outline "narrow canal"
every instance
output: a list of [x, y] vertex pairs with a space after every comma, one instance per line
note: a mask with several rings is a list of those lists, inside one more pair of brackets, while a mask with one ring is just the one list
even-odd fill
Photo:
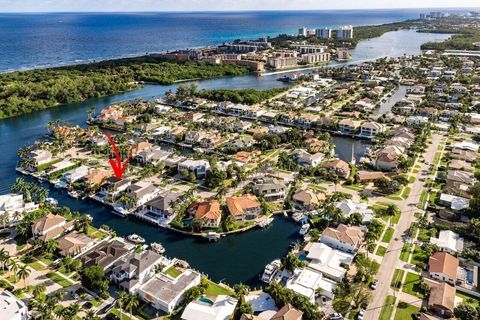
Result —
[[[51, 195], [59, 200], [59, 204], [91, 215], [96, 226], [106, 224], [112, 227], [120, 235], [125, 236], [131, 233], [137, 233], [150, 242], [161, 242], [166, 248], [168, 256], [185, 259], [194, 267], [207, 274], [217, 281], [224, 281], [231, 284], [241, 282], [259, 286], [258, 276], [266, 264], [274, 259], [285, 255], [291, 243], [298, 238], [299, 227], [281, 217], [276, 218], [273, 224], [265, 230], [257, 230], [227, 237], [216, 243], [210, 243], [197, 239], [186, 237], [133, 220], [123, 219], [112, 214], [109, 209], [92, 202], [71, 199], [67, 194], [56, 190], [51, 190]], [[87, 109], [94, 107], [99, 110], [115, 102], [138, 98], [150, 99], [163, 95], [168, 90], [176, 90], [177, 85], [167, 86], [156, 86], [148, 85], [138, 90], [117, 95], [54, 108], [0, 121], [0, 194], [8, 193], [10, 186], [19, 175], [14, 171], [17, 160], [16, 152], [21, 147], [31, 144], [46, 134], [47, 122], [57, 119], [84, 126]], [[411, 31], [390, 32], [383, 36], [360, 44], [352, 53], [354, 59], [370, 59], [386, 55], [397, 56], [405, 54], [420, 54], [420, 46], [423, 42], [441, 40], [446, 35], [430, 34], [422, 34]], [[287, 85], [277, 81], [275, 75], [260, 77], [249, 75], [246, 76], [225, 78], [197, 82], [200, 88], [248, 88], [266, 89]], [[357, 159], [363, 156], [367, 143], [343, 137], [334, 137], [335, 151], [343, 160], [350, 161], [352, 154], [352, 142], [355, 146], [354, 152]], [[404, 41], [409, 42], [406, 47]]]

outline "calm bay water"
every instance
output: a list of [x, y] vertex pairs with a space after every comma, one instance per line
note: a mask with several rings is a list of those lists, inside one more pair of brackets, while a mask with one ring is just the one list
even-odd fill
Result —
[[[299, 227], [279, 216], [269, 229], [253, 231], [228, 237], [216, 243], [207, 243], [198, 239], [186, 237], [133, 220], [126, 220], [112, 214], [110, 209], [89, 201], [72, 200], [66, 193], [51, 189], [51, 195], [59, 200], [60, 205], [92, 215], [95, 225], [107, 224], [124, 236], [134, 232], [140, 234], [149, 242], [161, 242], [166, 247], [168, 256], [186, 259], [190, 264], [218, 281], [222, 280], [230, 284], [242, 282], [258, 286], [258, 276], [263, 270], [264, 265], [274, 259], [283, 256], [288, 250], [289, 245], [298, 237]], [[156, 86], [148, 85], [138, 90], [104, 98], [90, 100], [80, 103], [54, 108], [0, 121], [0, 194], [8, 193], [10, 185], [20, 176], [15, 172], [16, 152], [19, 148], [32, 143], [46, 134], [46, 126], [49, 121], [59, 119], [84, 126], [87, 109], [95, 107], [99, 110], [112, 103], [124, 100], [139, 98], [149, 99], [163, 95], [169, 89], [175, 90], [177, 86]], [[400, 56], [404, 54], [418, 54], [421, 42], [440, 40], [443, 35], [419, 34], [413, 31], [391, 32], [381, 37], [361, 44], [352, 53], [355, 63], [359, 60], [371, 59], [382, 56]], [[245, 88], [250, 87], [263, 89], [287, 85], [276, 80], [277, 75], [259, 77], [252, 75], [247, 76], [224, 78], [197, 82], [200, 88]], [[352, 152], [352, 143], [355, 143], [355, 157], [360, 158], [363, 154], [367, 143], [346, 138], [337, 137], [333, 139], [336, 146], [336, 152], [342, 159], [350, 161]], [[15, 68], [27, 65], [28, 58], [19, 64], [11, 61], [9, 65]], [[0, 25], [0, 46], [8, 45], [4, 39]], [[0, 48], [0, 65], [5, 62], [1, 56], [5, 54]], [[40, 54], [39, 62], [44, 55]], [[408, 38], [408, 46], [404, 43]], [[34, 46], [33, 42], [27, 45]]]

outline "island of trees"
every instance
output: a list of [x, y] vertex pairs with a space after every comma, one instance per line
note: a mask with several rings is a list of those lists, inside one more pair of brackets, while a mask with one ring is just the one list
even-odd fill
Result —
[[142, 57], [112, 60], [93, 63], [61, 67], [0, 74], [0, 119], [28, 113], [34, 111], [49, 108], [61, 104], [80, 102], [90, 98], [95, 98], [127, 91], [138, 88], [144, 82], [158, 84], [170, 84], [182, 81], [198, 79], [207, 79], [216, 77], [240, 75], [250, 72], [247, 68], [228, 64], [210, 64], [199, 62], [187, 62], [181, 63], [165, 61], [153, 55]]

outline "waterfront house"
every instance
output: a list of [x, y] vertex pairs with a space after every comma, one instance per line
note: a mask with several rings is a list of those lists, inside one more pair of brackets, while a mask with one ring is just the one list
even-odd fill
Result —
[[116, 201], [119, 197], [120, 193], [124, 192], [131, 185], [131, 181], [129, 179], [121, 178], [120, 179], [114, 176], [110, 176], [112, 177], [107, 178], [101, 188], [100, 194], [102, 195], [102, 199], [105, 199], [105, 201], [112, 203]]
[[221, 221], [222, 213], [220, 202], [216, 200], [210, 200], [212, 201], [197, 202], [193, 203], [187, 210], [197, 219], [201, 219], [203, 222], [203, 226], [207, 228], [215, 228], [219, 227]]
[[71, 184], [77, 181], [82, 179], [87, 176], [89, 168], [86, 166], [82, 165], [64, 174], [62, 179], [66, 181], [67, 183]]
[[25, 202], [22, 194], [7, 194], [3, 195], [0, 195], [0, 217], [7, 213], [9, 218], [3, 223], [2, 222], [3, 227], [15, 225], [22, 221], [24, 213], [30, 212], [34, 211], [38, 209], [39, 205], [32, 202]]
[[28, 169], [32, 171], [35, 171], [37, 167], [50, 162], [53, 161], [53, 157], [51, 152], [47, 150], [40, 149], [36, 149], [29, 152], [27, 156], [28, 158], [32, 159], [32, 165], [25, 169]]
[[112, 264], [110, 276], [111, 281], [130, 293], [135, 293], [138, 288], [144, 283], [150, 279], [155, 275], [155, 267], [166, 260], [159, 254], [151, 250], [146, 250], [140, 253], [130, 253], [122, 257]]
[[297, 124], [300, 128], [304, 128], [307, 129], [312, 127], [314, 123], [316, 123], [320, 117], [321, 116], [309, 114], [303, 114], [299, 116], [296, 118]]
[[294, 194], [292, 198], [295, 208], [302, 210], [312, 210], [318, 207], [322, 201], [326, 198], [325, 194], [311, 189], [298, 189]]
[[8, 290], [3, 290], [0, 294], [0, 310], [2, 319], [15, 320], [29, 320], [28, 309], [26, 303]]
[[397, 170], [400, 164], [401, 158], [404, 154], [404, 149], [394, 146], [387, 146], [381, 149], [376, 153], [373, 164], [382, 170], [388, 171], [392, 171]]
[[60, 255], [64, 257], [69, 256], [75, 256], [79, 254], [84, 252], [94, 244], [94, 240], [86, 235], [77, 231], [73, 231], [63, 236], [57, 240], [58, 243], [57, 248]]
[[255, 195], [250, 195], [226, 197], [226, 203], [229, 213], [234, 217], [236, 221], [245, 221], [257, 219], [262, 213], [262, 207], [260, 202]]
[[166, 190], [159, 193], [156, 197], [149, 201], [145, 203], [144, 207], [144, 211], [150, 213], [146, 216], [153, 216], [154, 219], [168, 220], [172, 219], [174, 216], [173, 204], [181, 197], [180, 193], [173, 192]]
[[87, 175], [85, 176], [84, 180], [86, 185], [88, 186], [92, 186], [96, 185], [101, 186], [105, 180], [105, 179], [109, 177], [113, 174], [111, 169], [99, 168], [90, 168]]
[[171, 152], [163, 150], [161, 147], [157, 146], [153, 146], [153, 147], [146, 149], [143, 150], [139, 152], [138, 153], [135, 158], [138, 162], [145, 164], [150, 163], [156, 165], [165, 160], [172, 154]]
[[464, 240], [456, 233], [450, 230], [440, 230], [438, 238], [432, 237], [430, 239], [430, 243], [439, 246], [440, 250], [451, 254], [455, 254], [463, 250]]
[[297, 149], [293, 151], [292, 156], [298, 164], [302, 166], [307, 167], [309, 166], [314, 167], [318, 165], [322, 162], [324, 158], [324, 154], [319, 152], [314, 154], [311, 154], [306, 151], [302, 149]]
[[188, 171], [190, 173], [194, 173], [197, 179], [201, 179], [206, 178], [207, 174], [211, 171], [210, 164], [208, 160], [197, 160], [187, 159], [182, 162], [178, 163], [178, 172], [183, 173], [184, 171]]
[[375, 136], [380, 133], [383, 133], [385, 129], [385, 125], [375, 122], [369, 121], [361, 124], [360, 129], [360, 135], [363, 136], [367, 137], [371, 137]]
[[429, 268], [428, 271], [431, 278], [449, 283], [452, 285], [454, 285], [457, 279], [457, 270], [459, 266], [459, 260], [453, 256], [448, 253], [444, 252], [435, 252], [429, 259], [428, 264]]
[[336, 282], [332, 280], [327, 279], [323, 277], [322, 273], [312, 269], [308, 268], [298, 268], [294, 270], [292, 277], [288, 279], [286, 283], [285, 288], [292, 290], [297, 294], [302, 295], [308, 298], [311, 303], [316, 303], [317, 292], [321, 292], [318, 294], [330, 299], [334, 299], [334, 290], [336, 287]]
[[329, 146], [330, 145], [328, 141], [321, 140], [314, 138], [310, 138], [305, 140], [305, 145], [308, 151], [308, 152], [313, 153], [324, 152], [328, 150]]
[[423, 117], [426, 117], [430, 119], [436, 119], [438, 115], [438, 109], [431, 107], [424, 107], [419, 110], [419, 115]]
[[406, 123], [408, 126], [412, 126], [421, 125], [425, 124], [429, 122], [428, 118], [423, 116], [411, 116], [406, 119]]
[[201, 143], [199, 142], [208, 136], [208, 133], [204, 131], [188, 131], [185, 133], [184, 142], [191, 145], [196, 145]]
[[88, 251], [80, 257], [82, 263], [84, 267], [93, 266], [93, 265], [98, 266], [106, 270], [112, 266], [112, 264], [128, 253], [134, 246], [126, 243], [119, 239], [115, 239], [108, 242], [103, 243], [99, 245]]
[[349, 119], [342, 119], [338, 124], [339, 131], [345, 134], [350, 134], [348, 135], [356, 134], [357, 130], [358, 129], [360, 125], [360, 121], [356, 121]]
[[349, 164], [344, 161], [339, 159], [334, 159], [336, 160], [330, 160], [321, 164], [321, 167], [329, 169], [335, 171], [339, 177], [346, 179], [349, 177], [350, 173], [350, 168]]
[[34, 239], [39, 239], [45, 241], [52, 239], [56, 239], [65, 232], [73, 230], [75, 221], [71, 221], [67, 222], [65, 218], [59, 215], [55, 215], [50, 213], [49, 214], [38, 219], [33, 222], [31, 227], [32, 233]]
[[193, 301], [188, 304], [185, 308], [181, 316], [181, 320], [230, 320], [237, 304], [238, 300], [232, 297], [225, 295], [221, 295], [213, 296], [209, 295], [202, 298]]
[[455, 286], [449, 284], [444, 282], [439, 282], [428, 279], [424, 279], [424, 281], [427, 285], [429, 287], [428, 304], [429, 309], [434, 311], [438, 315], [443, 318], [452, 318], [454, 309], [456, 297], [456, 290]]
[[155, 309], [163, 311], [169, 314], [182, 302], [185, 291], [192, 287], [196, 286], [200, 284], [201, 277], [199, 273], [190, 269], [185, 270], [179, 275], [175, 277], [163, 274], [157, 274], [138, 289], [138, 294], [141, 299]]
[[151, 183], [144, 181], [140, 181], [135, 183], [128, 186], [126, 190], [127, 197], [133, 198], [135, 202], [132, 206], [136, 207], [140, 206], [153, 199], [158, 194], [160, 190]]
[[355, 253], [360, 247], [364, 237], [365, 233], [363, 229], [359, 227], [340, 224], [336, 229], [329, 227], [324, 230], [319, 241], [333, 248], [349, 253]]
[[184, 135], [187, 130], [188, 129], [182, 126], [176, 126], [173, 128], [169, 128], [169, 130], [165, 131], [164, 136], [164, 140], [168, 142], [175, 143], [182, 141], [183, 141]]
[[270, 320], [302, 320], [303, 318], [303, 312], [293, 307], [291, 304], [287, 303], [270, 318]]
[[314, 242], [307, 245], [305, 249], [308, 253], [306, 258], [308, 262], [308, 267], [321, 272], [326, 277], [339, 282], [344, 276], [347, 270], [341, 265], [350, 265], [353, 261], [354, 255], [337, 250], [336, 250], [323, 243]]
[[344, 217], [350, 217], [351, 215], [356, 213], [361, 215], [362, 219], [362, 223], [367, 223], [371, 222], [374, 216], [373, 210], [369, 208], [367, 203], [356, 203], [352, 201], [354, 200], [348, 199], [343, 200], [335, 203], [335, 206], [341, 210]]
[[268, 202], [282, 200], [285, 198], [287, 189], [286, 185], [282, 183], [278, 180], [271, 178], [262, 178], [254, 180], [253, 188], [253, 192], [256, 196], [260, 196], [264, 198], [264, 200]]

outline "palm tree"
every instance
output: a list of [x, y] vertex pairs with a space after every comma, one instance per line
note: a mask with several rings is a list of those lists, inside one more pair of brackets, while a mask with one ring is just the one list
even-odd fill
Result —
[[12, 259], [11, 257], [7, 263], [9, 266], [9, 270], [10, 268], [12, 272], [13, 270], [14, 280], [15, 284], [17, 281], [17, 272], [19, 268], [19, 267], [16, 261]]
[[34, 297], [37, 297], [42, 294], [46, 291], [46, 287], [45, 284], [41, 283], [43, 284], [36, 285], [33, 290], [32, 293]]
[[84, 315], [83, 320], [92, 320], [101, 319], [97, 317], [96, 316], [96, 312], [93, 310], [87, 310], [85, 313], [85, 317]]
[[2, 271], [5, 271], [5, 267], [6, 263], [10, 258], [10, 256], [8, 252], [7, 252], [5, 248], [0, 248], [0, 261], [2, 264]]
[[2, 224], [3, 228], [4, 230], [9, 222], [10, 216], [9, 212], [5, 212], [0, 215], [0, 220]]
[[91, 223], [91, 219], [89, 216], [85, 215], [81, 215], [79, 219], [75, 223], [78, 230], [81, 230], [83, 233], [88, 234], [88, 228], [90, 227]]
[[120, 319], [123, 319], [123, 308], [126, 306], [127, 302], [127, 298], [128, 294], [124, 291], [117, 291], [117, 304], [119, 308], [120, 314]]
[[27, 265], [23, 265], [19, 267], [18, 273], [18, 277], [22, 280], [24, 280], [24, 285], [25, 289], [27, 287], [27, 283], [26, 281], [29, 276], [31, 271], [30, 270]]
[[139, 304], [139, 301], [137, 296], [132, 294], [129, 294], [128, 293], [125, 307], [128, 309], [129, 309], [130, 319], [132, 319], [132, 310], [133, 308], [137, 308]]

